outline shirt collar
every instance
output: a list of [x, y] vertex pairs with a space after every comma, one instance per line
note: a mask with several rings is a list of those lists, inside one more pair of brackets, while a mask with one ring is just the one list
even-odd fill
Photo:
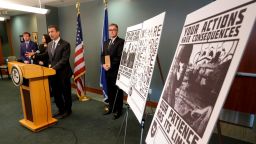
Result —
[[111, 39], [112, 43], [114, 43], [114, 42], [117, 37], [117, 36]]
[[57, 39], [52, 41], [56, 44], [54, 45], [58, 44], [59, 40], [60, 42], [60, 37]]

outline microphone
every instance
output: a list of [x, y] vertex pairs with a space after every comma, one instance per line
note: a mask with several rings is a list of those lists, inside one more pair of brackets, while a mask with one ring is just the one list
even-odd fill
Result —
[[40, 50], [38, 50], [34, 53], [39, 54], [40, 52]]
[[33, 55], [32, 53], [31, 57], [35, 55], [40, 53], [40, 50], [37, 50]]
[[[35, 63], [33, 61], [33, 59], [35, 55], [40, 53], [40, 51], [38, 49], [36, 52], [29, 56], [30, 65], [31, 64]], [[32, 52], [33, 52], [33, 51], [32, 50]]]

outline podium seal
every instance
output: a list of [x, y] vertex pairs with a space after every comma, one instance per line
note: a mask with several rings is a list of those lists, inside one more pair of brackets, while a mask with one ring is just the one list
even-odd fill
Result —
[[14, 64], [11, 70], [11, 78], [15, 86], [20, 86], [23, 82], [23, 77], [22, 72], [19, 66], [15, 65]]

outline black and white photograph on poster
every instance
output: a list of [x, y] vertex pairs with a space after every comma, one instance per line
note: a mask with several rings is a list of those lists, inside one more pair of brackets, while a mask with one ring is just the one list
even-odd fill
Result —
[[[147, 135], [146, 144], [156, 144], [157, 139], [163, 143], [188, 144], [206, 144], [211, 135], [235, 75], [253, 27], [255, 24], [255, 15], [256, 1], [245, 0], [241, 1], [237, 1], [231, 4], [226, 0], [216, 1], [188, 15], [186, 19], [176, 51], [160, 99]], [[218, 7], [224, 5], [227, 7]]]
[[198, 135], [202, 137], [207, 124], [210, 117], [223, 82], [237, 46], [238, 41], [225, 41], [221, 42], [198, 44], [187, 44], [179, 46], [179, 51], [177, 55], [174, 60], [174, 64], [167, 79], [166, 83], [166, 87], [163, 91], [163, 98], [184, 120]]
[[148, 94], [148, 92], [152, 77], [156, 58], [161, 36], [165, 14], [165, 12], [162, 13], [154, 17], [143, 22], [143, 24], [140, 36], [138, 43], [138, 47], [136, 51], [136, 55], [135, 60], [133, 65], [133, 69], [130, 81], [131, 85], [131, 86], [128, 92], [128, 97], [127, 101], [139, 122], [142, 120], [146, 103]]
[[138, 24], [127, 28], [125, 40], [125, 42], [122, 54], [121, 61], [119, 67], [118, 75], [116, 83], [116, 85], [120, 88], [125, 92], [128, 93], [128, 91], [130, 87], [130, 80], [134, 63], [135, 58], [138, 46], [138, 42], [140, 34], [142, 28], [142, 24]]

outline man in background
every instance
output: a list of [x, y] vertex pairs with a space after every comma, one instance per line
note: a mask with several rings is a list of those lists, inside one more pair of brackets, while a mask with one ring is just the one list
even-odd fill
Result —
[[31, 61], [30, 57], [28, 57], [27, 58], [26, 53], [32, 52], [36, 52], [38, 49], [38, 48], [37, 44], [32, 41], [31, 42], [30, 36], [31, 36], [29, 32], [24, 32], [23, 35], [24, 42], [20, 44], [20, 61], [26, 63], [24, 64], [28, 64], [32, 62]]
[[[108, 92], [107, 92], [109, 99], [109, 109], [103, 114], [109, 114], [114, 111], [113, 119], [116, 119], [120, 117], [122, 113], [123, 103], [123, 91], [116, 86], [116, 80], [123, 49], [124, 43], [124, 39], [120, 38], [117, 36], [118, 32], [118, 25], [113, 23], [109, 25], [109, 35], [110, 39], [104, 42], [103, 49], [102, 60], [103, 68], [104, 68], [106, 72], [106, 76]], [[110, 59], [110, 62], [107, 62], [107, 59]]]

